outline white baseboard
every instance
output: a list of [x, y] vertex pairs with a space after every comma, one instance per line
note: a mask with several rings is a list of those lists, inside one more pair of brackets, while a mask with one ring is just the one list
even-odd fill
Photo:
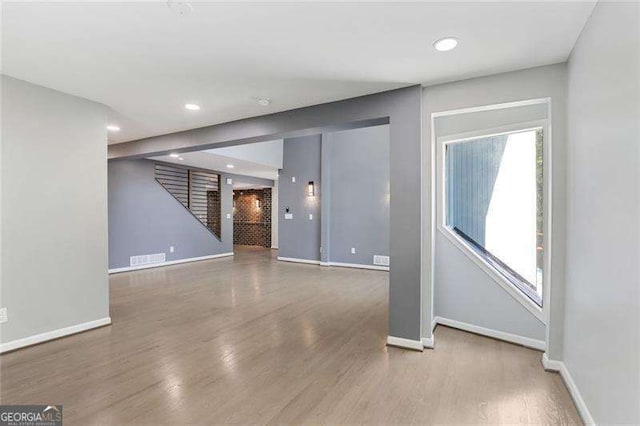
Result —
[[278, 247], [279, 246], [271, 246], [271, 249], [276, 249], [277, 251]]
[[545, 352], [542, 357], [542, 364], [545, 370], [551, 371], [555, 371], [559, 372], [563, 366], [563, 362], [561, 361], [554, 360], [550, 360]]
[[323, 266], [331, 266], [342, 267], [362, 269], [366, 269], [384, 271], [389, 271], [389, 267], [387, 266], [372, 265], [362, 264], [356, 264], [336, 262], [321, 262], [320, 265]]
[[387, 341], [387, 345], [405, 348], [419, 351], [423, 351], [423, 345], [422, 341], [418, 340], [414, 340], [392, 336], [388, 336]]
[[542, 351], [546, 350], [546, 344], [544, 341], [530, 338], [488, 328], [440, 317], [435, 317], [435, 321], [439, 324], [486, 336], [535, 349]]
[[47, 332], [24, 338], [0, 344], [0, 353], [4, 353], [51, 340], [66, 336], [72, 335], [92, 329], [102, 327], [111, 324], [111, 317], [106, 317], [100, 319], [75, 325]]
[[435, 344], [433, 335], [429, 338], [422, 337], [422, 343], [424, 348], [433, 349], [434, 349], [434, 344]]
[[232, 256], [235, 254], [232, 252], [227, 252], [229, 253], [224, 253], [191, 258], [181, 259], [159, 263], [138, 266], [132, 267], [125, 267], [109, 269], [107, 273], [111, 274], [139, 270], [172, 265], [197, 261], [214, 259], [224, 257]]
[[435, 329], [437, 325], [437, 317], [433, 317], [432, 320], [431, 324], [431, 328], [432, 334]]
[[571, 375], [564, 362], [555, 360], [550, 360], [545, 352], [542, 357], [542, 363], [545, 370], [559, 372], [571, 396], [584, 423], [588, 425], [595, 425], [595, 422]]
[[282, 257], [278, 256], [277, 260], [289, 262], [311, 264], [323, 266], [330, 266], [351, 268], [366, 269], [384, 271], [389, 271], [389, 267], [375, 265], [355, 264], [335, 262], [325, 262], [314, 260], [303, 259], [295, 258]]
[[276, 260], [282, 261], [298, 263], [309, 264], [320, 265], [321, 262], [317, 260], [302, 259], [294, 258], [282, 257], [278, 256]]

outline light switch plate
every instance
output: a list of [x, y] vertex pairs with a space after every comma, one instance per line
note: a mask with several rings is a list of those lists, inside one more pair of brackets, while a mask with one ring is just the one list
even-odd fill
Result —
[[175, 248], [174, 246], [170, 246], [170, 253], [174, 253], [175, 249]]
[[309, 220], [313, 220], [313, 214], [310, 213], [308, 216]]
[[227, 213], [226, 216], [227, 219], [230, 219], [231, 218], [231, 214]]
[[232, 178], [227, 178], [226, 180], [226, 184], [228, 185], [232, 185], [233, 183]]
[[7, 308], [1, 308], [0, 311], [0, 324], [8, 322], [8, 319]]
[[291, 181], [293, 183], [297, 182], [296, 181], [296, 177], [294, 176], [292, 176]]

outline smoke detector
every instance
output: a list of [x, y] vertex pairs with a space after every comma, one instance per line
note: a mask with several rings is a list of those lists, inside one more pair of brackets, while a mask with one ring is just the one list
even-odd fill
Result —
[[271, 100], [267, 98], [258, 98], [257, 101], [257, 103], [261, 106], [265, 107], [271, 104]]
[[171, 11], [180, 16], [185, 16], [191, 14], [193, 11], [193, 7], [191, 3], [187, 1], [183, 1], [167, 0], [167, 6]]

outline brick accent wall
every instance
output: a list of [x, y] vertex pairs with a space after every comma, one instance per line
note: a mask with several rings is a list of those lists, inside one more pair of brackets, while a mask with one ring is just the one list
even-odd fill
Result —
[[221, 206], [220, 191], [207, 191], [207, 226], [220, 240], [221, 236]]
[[[271, 213], [272, 207], [271, 188], [263, 189], [237, 190], [233, 190], [234, 210], [233, 208], [234, 225], [234, 244], [251, 245], [261, 246], [271, 248]], [[260, 203], [260, 208], [255, 207], [257, 199]]]

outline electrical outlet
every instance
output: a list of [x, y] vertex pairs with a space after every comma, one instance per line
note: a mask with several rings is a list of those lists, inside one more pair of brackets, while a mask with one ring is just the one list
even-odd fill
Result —
[[308, 217], [310, 219], [308, 220], [313, 220], [313, 214], [310, 213]]
[[0, 324], [8, 322], [8, 317], [7, 308], [1, 308], [0, 311]]
[[294, 176], [292, 176], [291, 181], [293, 183], [297, 182], [296, 181], [296, 177]]
[[174, 253], [175, 249], [174, 246], [170, 246], [170, 251], [169, 249], [170, 253]]
[[351, 248], [351, 254], [356, 254], [356, 249], [355, 248]]
[[231, 218], [231, 214], [227, 213], [226, 216], [227, 219], [230, 219]]

